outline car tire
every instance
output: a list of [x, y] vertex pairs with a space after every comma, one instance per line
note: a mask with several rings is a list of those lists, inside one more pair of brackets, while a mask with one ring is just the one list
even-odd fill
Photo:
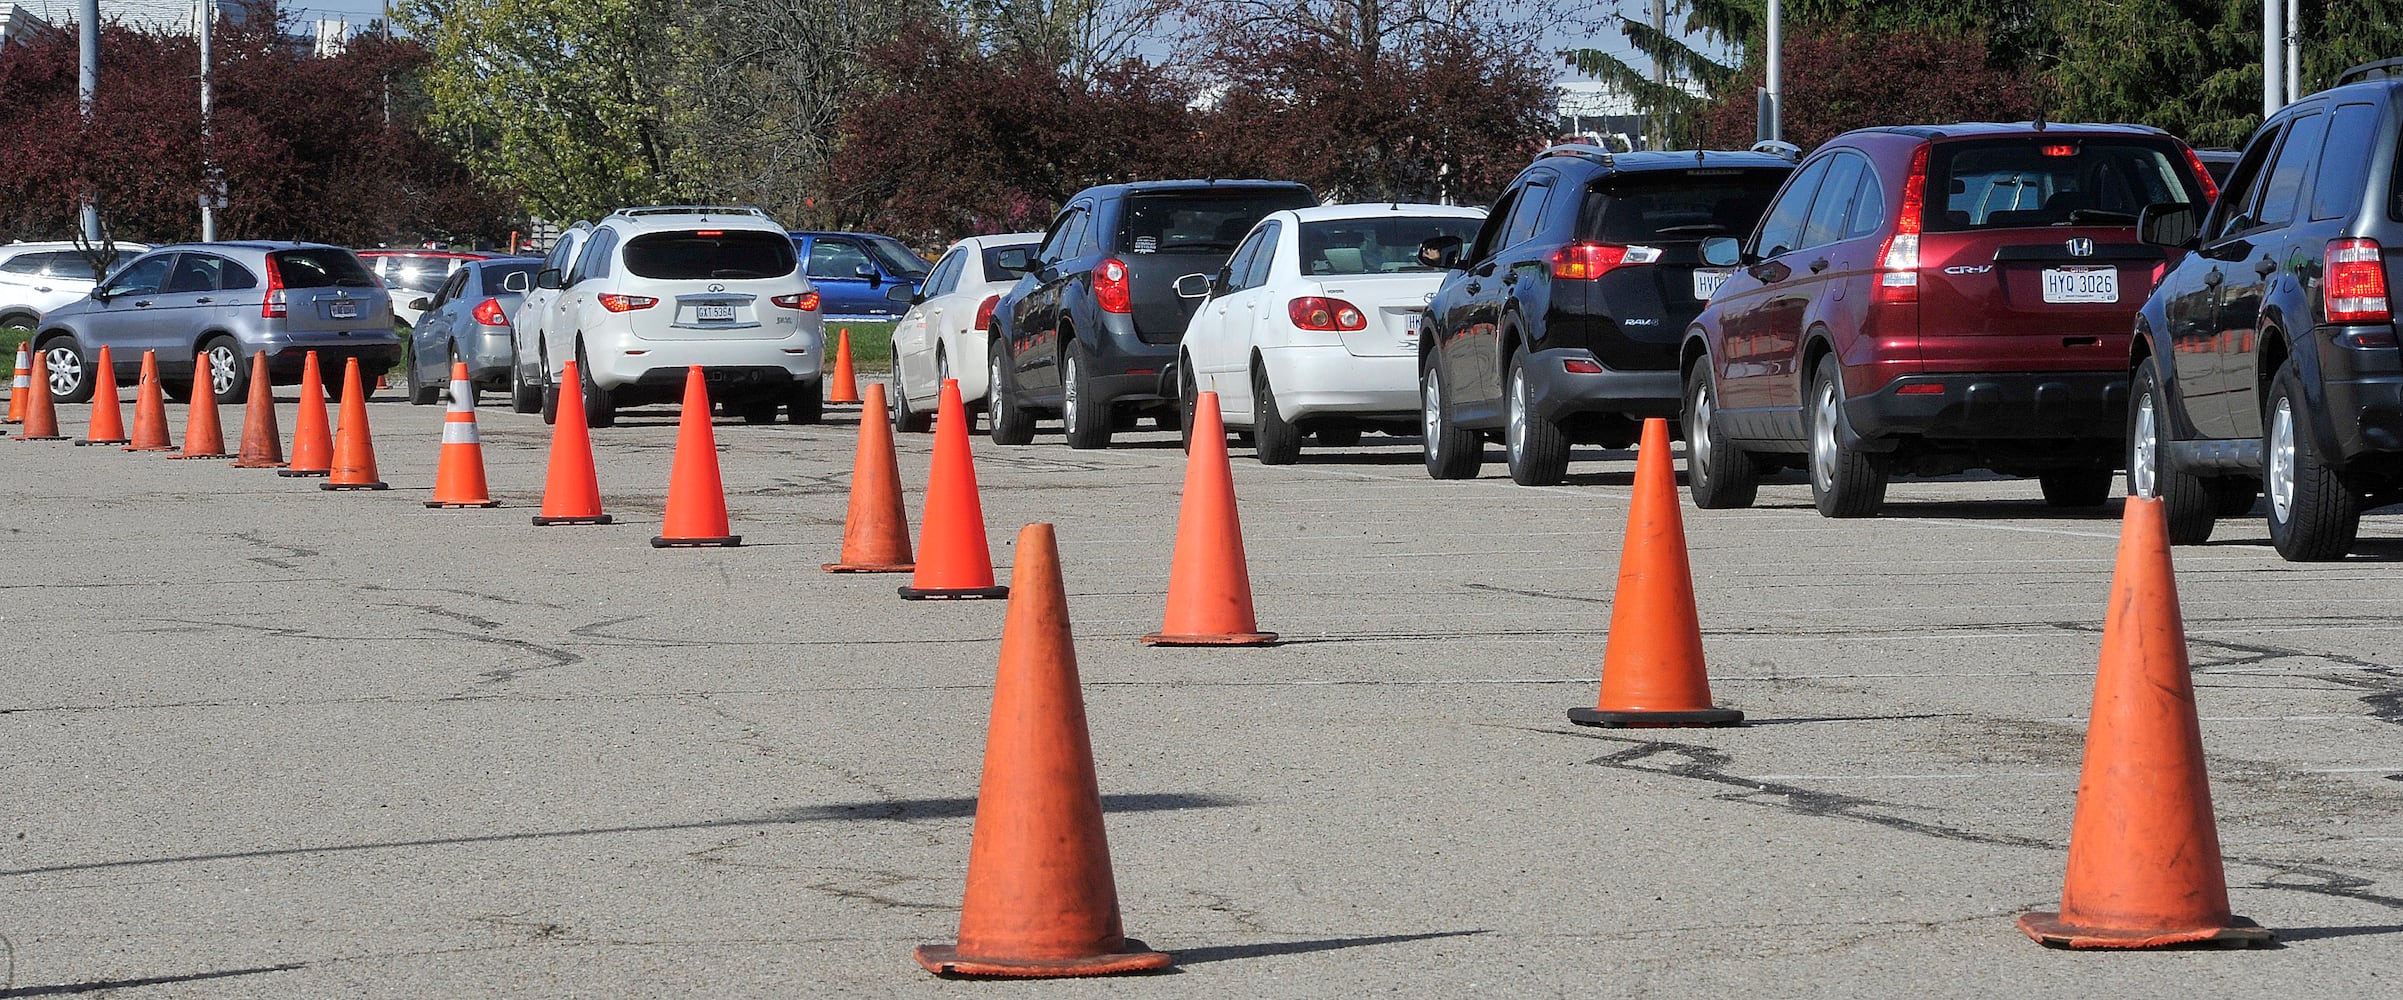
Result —
[[2132, 380], [2127, 433], [2126, 483], [2129, 496], [2150, 496], [2161, 500], [2172, 545], [2198, 545], [2208, 540], [2215, 527], [2215, 511], [2210, 490], [2219, 480], [2205, 480], [2177, 467], [2167, 444], [2173, 439], [2165, 383], [2156, 358], [2149, 357], [2140, 364]]
[[1254, 451], [1256, 459], [1263, 465], [1290, 465], [1299, 460], [1304, 435], [1298, 428], [1283, 418], [1277, 406], [1269, 378], [1264, 368], [1255, 367], [1252, 373]]
[[188, 404], [191, 398], [191, 381], [188, 375], [183, 378], [166, 377], [162, 375], [159, 381], [161, 390], [168, 401], [180, 404]]
[[37, 314], [19, 311], [0, 315], [0, 329], [20, 328], [30, 330], [40, 322]]
[[2048, 506], [2068, 508], [2089, 508], [2101, 506], [2108, 502], [2116, 473], [2107, 469], [2055, 469], [2041, 471], [2038, 477], [2043, 498]]
[[88, 403], [94, 392], [94, 381], [79, 344], [72, 336], [58, 336], [42, 342], [36, 363], [46, 383], [53, 401], [59, 403]]
[[1179, 387], [1177, 413], [1182, 450], [1189, 453], [1192, 445], [1192, 437], [1197, 415], [1199, 391], [1197, 381], [1192, 373], [1190, 358], [1180, 358], [1178, 365], [1179, 375], [1178, 379]]
[[1715, 426], [1715, 394], [1709, 364], [1697, 364], [1687, 379], [1681, 422], [1687, 442], [1687, 476], [1691, 499], [1698, 509], [1747, 509], [1756, 502], [1760, 478], [1759, 469], [1751, 454], [1727, 442]]
[[1004, 343], [997, 338], [989, 348], [989, 383], [987, 393], [989, 417], [989, 436], [997, 445], [1024, 445], [1032, 442], [1035, 430], [1034, 417], [1018, 404]]
[[1523, 486], [1555, 486], [1564, 481], [1571, 447], [1559, 427], [1535, 413], [1526, 373], [1526, 356], [1523, 349], [1514, 353], [1506, 371], [1506, 414], [1505, 437], [1507, 464], [1513, 481]]
[[521, 414], [528, 414], [540, 412], [544, 409], [543, 391], [539, 385], [530, 385], [524, 381], [522, 371], [512, 355], [511, 363], [510, 386], [512, 411]]
[[[245, 401], [249, 388], [250, 368], [237, 342], [231, 336], [217, 335], [200, 344], [198, 354], [211, 365], [211, 384], [219, 404], [231, 404]], [[340, 376], [337, 372], [335, 380], [338, 384]]]
[[747, 425], [767, 425], [775, 422], [780, 406], [780, 400], [774, 396], [765, 396], [757, 398], [744, 400], [740, 405], [738, 411], [741, 418]]
[[577, 357], [587, 428], [605, 428], [614, 426], [616, 407], [609, 391], [596, 384], [583, 347], [580, 342], [577, 347]]
[[1421, 426], [1425, 464], [1431, 477], [1440, 480], [1462, 480], [1477, 478], [1483, 463], [1483, 442], [1475, 432], [1459, 427], [1452, 417], [1444, 393], [1444, 384], [1437, 361], [1430, 357], [1422, 372], [1420, 388], [1421, 400]]
[[1847, 425], [1842, 406], [1840, 366], [1832, 355], [1821, 359], [1812, 384], [1806, 413], [1811, 436], [1808, 462], [1814, 502], [1821, 515], [1831, 518], [1859, 518], [1875, 516], [1882, 508], [1889, 480], [1890, 456], [1845, 447], [1844, 440]]
[[537, 357], [542, 377], [540, 410], [543, 421], [547, 425], [555, 425], [559, 411], [560, 391], [549, 368], [546, 354]]
[[897, 369], [892, 378], [890, 389], [891, 418], [894, 430], [898, 433], [923, 434], [931, 429], [932, 415], [912, 411]]
[[1072, 344], [1063, 357], [1061, 375], [1063, 428], [1069, 448], [1082, 450], [1105, 449], [1110, 446], [1113, 427], [1109, 404], [1092, 401], [1089, 381], [1090, 363], [1081, 344]]
[[818, 424], [824, 419], [824, 379], [820, 378], [794, 384], [788, 388], [783, 401], [787, 424], [798, 426]]
[[2342, 470], [2322, 456], [2305, 421], [2309, 405], [2291, 359], [2281, 366], [2273, 380], [2263, 419], [2263, 491], [2270, 498], [2268, 524], [2271, 541], [2283, 559], [2294, 562], [2331, 561], [2347, 556], [2358, 536], [2363, 496], [2349, 485]]

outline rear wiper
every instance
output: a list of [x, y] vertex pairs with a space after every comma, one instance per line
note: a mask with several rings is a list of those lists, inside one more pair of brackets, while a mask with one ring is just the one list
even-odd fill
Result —
[[719, 269], [711, 271], [711, 278], [756, 278], [768, 276], [761, 272], [741, 269]]
[[2071, 224], [2105, 224], [2134, 225], [2138, 221], [2137, 216], [2132, 214], [2098, 209], [2076, 209], [2069, 213], [2068, 219]]
[[1698, 223], [1677, 226], [1663, 227], [1654, 231], [1658, 234], [1715, 233], [1725, 233], [1729, 231], [1728, 227], [1714, 223]]

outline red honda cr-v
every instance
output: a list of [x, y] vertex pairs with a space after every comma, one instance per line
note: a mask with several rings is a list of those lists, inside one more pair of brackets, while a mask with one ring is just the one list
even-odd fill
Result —
[[1862, 129], [1823, 145], [1792, 175], [1748, 242], [1723, 239], [1704, 244], [1706, 260], [1735, 269], [1690, 328], [1681, 353], [1692, 497], [1701, 508], [1749, 506], [1762, 472], [1793, 464], [1808, 467], [1818, 510], [1830, 517], [1871, 516], [1882, 507], [1889, 475], [1945, 475], [1976, 468], [2041, 479], [2045, 499], [2058, 506], [2092, 506], [2106, 501], [2120, 456], [2128, 386], [2124, 364], [2136, 312], [2165, 264], [2165, 250], [2136, 240], [2136, 214], [2153, 203], [2209, 205], [2211, 183], [2186, 145], [2157, 129], [2112, 125], [1964, 124]]

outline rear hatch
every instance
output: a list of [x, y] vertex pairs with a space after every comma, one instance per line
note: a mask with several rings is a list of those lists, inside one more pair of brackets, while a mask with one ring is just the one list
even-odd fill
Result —
[[1741, 237], [1751, 231], [1792, 168], [1786, 166], [1632, 171], [1607, 175], [1589, 187], [1578, 219], [1579, 246], [1601, 248], [1589, 258], [1598, 274], [1584, 281], [1555, 277], [1555, 328], [1566, 315], [1584, 316], [1586, 341], [1598, 360], [1615, 371], [1665, 370], [1675, 368], [1677, 347], [1684, 331], [1731, 269], [1704, 267], [1699, 251], [1702, 240], [1718, 236]]
[[1174, 284], [1183, 275], [1197, 273], [1215, 275], [1250, 229], [1272, 211], [1309, 207], [1316, 202], [1306, 189], [1288, 186], [1219, 186], [1207, 189], [1171, 190], [1127, 195], [1122, 209], [1116, 256], [1128, 266], [1132, 313], [1138, 339], [1151, 344], [1176, 344], [1199, 301], [1176, 295]]
[[615, 283], [625, 289], [614, 308], [606, 299], [602, 306], [627, 315], [635, 336], [649, 340], [783, 339], [800, 328], [768, 327], [768, 319], [780, 308], [770, 297], [800, 293], [804, 288], [792, 242], [787, 234], [762, 230], [695, 230], [651, 232], [625, 242], [621, 261], [625, 275], [638, 280]]
[[1930, 370], [2088, 370], [2117, 368], [2127, 355], [2134, 315], [2150, 291], [2165, 250], [2136, 240], [2135, 217], [2148, 204], [2208, 205], [2185, 149], [2172, 139], [2132, 135], [2054, 132], [1935, 143], [1929, 149], [1920, 255], [1919, 350]]
[[[1318, 295], [1351, 305], [1361, 313], [1362, 327], [1337, 331], [1347, 353], [1360, 357], [1416, 355], [1419, 319], [1446, 273], [1420, 263], [1417, 249], [1429, 239], [1450, 235], [1465, 244], [1472, 242], [1483, 221], [1478, 215], [1421, 216], [1391, 214], [1348, 219], [1314, 219], [1301, 223], [1291, 243], [1297, 248], [1299, 271], [1318, 283]], [[1287, 303], [1268, 303], [1270, 309], [1286, 307]]]
[[389, 296], [375, 277], [351, 251], [333, 247], [304, 247], [270, 252], [267, 256], [269, 274], [268, 309], [282, 308], [282, 330], [298, 339], [395, 340]]

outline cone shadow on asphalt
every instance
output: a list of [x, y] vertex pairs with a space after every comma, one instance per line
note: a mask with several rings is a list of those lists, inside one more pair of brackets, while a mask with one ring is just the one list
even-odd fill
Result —
[[1428, 940], [1489, 934], [1490, 930], [1476, 929], [1417, 933], [1335, 938], [1242, 945], [1228, 945], [1178, 949], [1175, 953], [1179, 966], [1185, 966], [1231, 960], [1299, 954]]
[[304, 969], [309, 963], [285, 963], [275, 965], [130, 979], [98, 980], [42, 986], [26, 986], [0, 989], [0, 999], [58, 996], [204, 981]]

